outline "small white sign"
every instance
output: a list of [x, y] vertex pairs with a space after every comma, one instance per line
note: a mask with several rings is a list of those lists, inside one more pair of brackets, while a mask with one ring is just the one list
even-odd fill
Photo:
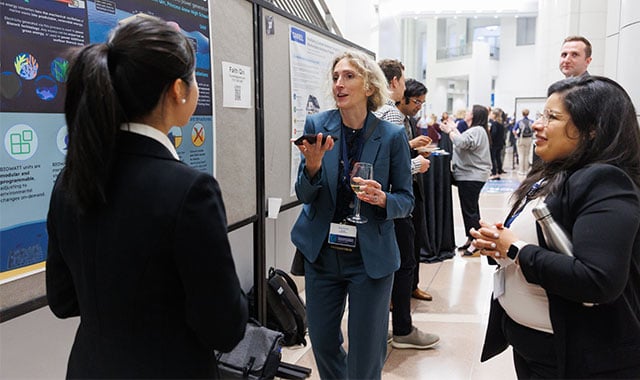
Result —
[[268, 212], [267, 217], [273, 219], [277, 219], [282, 201], [282, 199], [280, 198], [269, 197], [268, 200]]
[[226, 62], [222, 61], [223, 95], [223, 107], [240, 108], [251, 108], [251, 68], [247, 66]]

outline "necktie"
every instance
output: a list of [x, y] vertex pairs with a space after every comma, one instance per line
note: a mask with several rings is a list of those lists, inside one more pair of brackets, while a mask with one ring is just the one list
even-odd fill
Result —
[[408, 117], [405, 117], [404, 122], [405, 131], [409, 140], [410, 140], [414, 137], [413, 136], [411, 125]]

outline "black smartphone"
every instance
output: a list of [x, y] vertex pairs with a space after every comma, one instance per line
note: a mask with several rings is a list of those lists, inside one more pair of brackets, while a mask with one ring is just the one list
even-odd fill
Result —
[[[303, 140], [307, 140], [310, 144], [315, 144], [316, 142], [316, 136], [318, 135], [310, 134], [306, 134], [302, 136], [301, 136], [297, 139], [294, 142], [295, 145], [301, 145], [303, 144]], [[329, 135], [323, 135], [322, 142], [323, 145], [326, 141], [326, 140]], [[332, 136], [333, 141], [338, 141], [338, 137]]]

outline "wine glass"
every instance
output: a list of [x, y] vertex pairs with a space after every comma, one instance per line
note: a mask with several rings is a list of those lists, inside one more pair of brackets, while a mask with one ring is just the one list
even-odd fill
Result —
[[[362, 180], [368, 179], [373, 179], [373, 165], [369, 163], [361, 162], [356, 162], [352, 170], [351, 178], [350, 182], [352, 190], [357, 194], [361, 193], [365, 190], [361, 188], [361, 184]], [[356, 194], [354, 213], [354, 215], [347, 217], [347, 220], [353, 223], [362, 224], [367, 222], [367, 218], [360, 215], [360, 200]]]

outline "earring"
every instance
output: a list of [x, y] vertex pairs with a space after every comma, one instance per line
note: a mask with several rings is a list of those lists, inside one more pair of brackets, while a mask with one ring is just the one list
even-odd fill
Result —
[[186, 103], [186, 99], [182, 98], [184, 99], [181, 99], [181, 103], [184, 104]]

